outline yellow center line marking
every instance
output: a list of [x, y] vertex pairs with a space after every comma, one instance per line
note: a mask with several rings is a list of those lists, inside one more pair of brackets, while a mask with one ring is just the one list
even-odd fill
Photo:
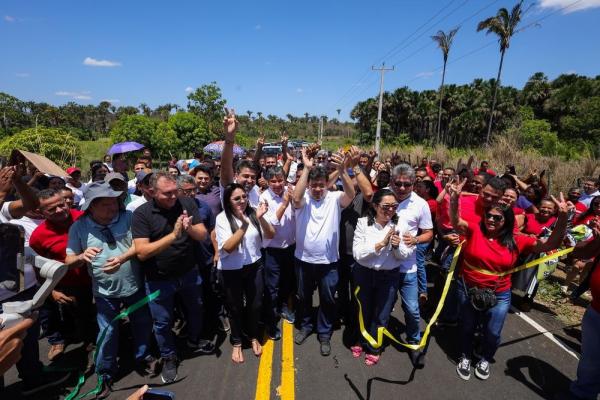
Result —
[[259, 366], [258, 373], [255, 396], [255, 400], [269, 400], [271, 392], [272, 363], [274, 344], [274, 340], [268, 339], [262, 348], [262, 353]]
[[294, 357], [293, 326], [293, 324], [282, 322], [283, 328], [282, 360], [281, 383], [279, 392], [281, 400], [294, 400], [295, 396], [295, 380]]

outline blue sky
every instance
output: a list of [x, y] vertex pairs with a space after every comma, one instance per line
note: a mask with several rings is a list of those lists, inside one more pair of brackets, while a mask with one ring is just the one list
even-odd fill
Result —
[[[0, 66], [0, 90], [22, 99], [62, 104], [72, 100], [86, 105], [108, 100], [117, 105], [138, 105], [143, 102], [153, 107], [167, 102], [186, 105], [186, 90], [213, 81], [217, 82], [229, 104], [241, 113], [250, 110], [279, 115], [308, 113], [333, 117], [339, 107], [345, 120], [357, 101], [375, 95], [378, 90], [378, 73], [370, 71], [371, 65], [384, 61], [396, 69], [385, 76], [385, 88], [389, 90], [406, 85], [417, 90], [438, 88], [440, 80], [441, 54], [429, 37], [439, 29], [448, 30], [462, 23], [450, 54], [447, 83], [466, 83], [477, 77], [495, 77], [499, 56], [495, 37], [476, 32], [476, 22], [496, 13], [499, 7], [512, 7], [515, 1], [474, 0], [332, 1], [324, 0], [235, 2], [159, 1], [46, 1], [4, 0], [0, 5], [0, 47], [3, 51]], [[600, 73], [600, 0], [540, 0], [529, 11], [522, 22], [523, 26], [546, 18], [514, 37], [505, 60], [503, 83], [521, 87], [532, 73], [543, 70], [551, 79], [562, 73], [571, 72], [592, 76]]]

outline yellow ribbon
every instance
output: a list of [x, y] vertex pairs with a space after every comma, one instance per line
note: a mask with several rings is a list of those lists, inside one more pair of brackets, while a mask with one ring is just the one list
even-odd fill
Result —
[[[433, 315], [426, 327], [422, 337], [418, 344], [407, 344], [395, 338], [386, 328], [381, 326], [377, 328], [377, 339], [373, 338], [365, 328], [362, 307], [358, 295], [361, 287], [357, 286], [354, 292], [358, 306], [358, 310], [359, 328], [362, 335], [374, 349], [380, 348], [383, 344], [383, 337], [384, 335], [396, 343], [412, 350], [417, 350], [424, 347], [429, 336], [431, 327], [436, 321], [443, 307], [455, 270], [456, 265], [462, 248], [462, 242], [455, 250], [451, 264], [446, 278], [441, 296]], [[525, 269], [534, 267], [551, 259], [560, 257], [569, 253], [574, 250], [574, 246], [543, 257], [536, 259], [507, 271], [500, 273], [482, 269], [465, 264], [470, 268], [474, 270], [488, 275], [503, 276], [517, 272]]]

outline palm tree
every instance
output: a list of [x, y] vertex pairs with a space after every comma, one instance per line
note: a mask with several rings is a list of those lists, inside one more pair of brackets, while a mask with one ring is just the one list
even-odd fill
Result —
[[489, 141], [492, 127], [494, 110], [496, 103], [498, 87], [500, 86], [500, 80], [505, 52], [509, 47], [512, 36], [517, 32], [516, 28], [521, 20], [523, 12], [523, 4], [524, 0], [520, 0], [512, 9], [510, 13], [506, 8], [500, 8], [495, 17], [490, 17], [480, 22], [477, 27], [477, 32], [487, 30], [486, 34], [493, 33], [497, 35], [499, 39], [501, 57], [496, 81], [495, 85], [486, 138], [486, 145], [489, 145]]
[[441, 137], [441, 122], [442, 110], [443, 94], [444, 84], [446, 69], [447, 60], [451, 45], [455, 35], [459, 29], [459, 27], [457, 27], [448, 32], [447, 34], [441, 30], [438, 31], [436, 35], [430, 37], [437, 43], [438, 47], [442, 50], [444, 63], [443, 66], [442, 80], [440, 88], [439, 108], [438, 113], [438, 121], [437, 128], [436, 141], [439, 141]]

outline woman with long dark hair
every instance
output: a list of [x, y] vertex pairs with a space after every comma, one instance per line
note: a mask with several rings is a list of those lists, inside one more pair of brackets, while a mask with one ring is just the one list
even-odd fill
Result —
[[[377, 328], [386, 327], [394, 304], [396, 300], [400, 281], [400, 266], [402, 261], [412, 254], [414, 247], [409, 248], [401, 239], [401, 227], [398, 227], [398, 216], [396, 212], [398, 205], [394, 192], [389, 189], [381, 189], [374, 194], [367, 216], [358, 219], [353, 242], [353, 255], [356, 261], [352, 271], [355, 285], [360, 286], [358, 297], [361, 305], [365, 328], [372, 337], [377, 337]], [[365, 351], [365, 364], [370, 366], [376, 364], [380, 357], [380, 349], [375, 349], [361, 337], [362, 343], [350, 347], [354, 358], [358, 358]]]
[[256, 210], [249, 205], [248, 196], [243, 187], [233, 182], [224, 189], [223, 200], [223, 211], [216, 218], [216, 225], [215, 229], [219, 255], [217, 267], [220, 273], [224, 289], [231, 327], [230, 340], [233, 346], [232, 360], [235, 364], [244, 362], [242, 350], [242, 327], [251, 341], [253, 353], [259, 357], [262, 353], [262, 348], [258, 338], [258, 322], [263, 296], [263, 267], [261, 257], [261, 249], [263, 236], [268, 239], [273, 238], [275, 232], [271, 224], [264, 219], [264, 215], [268, 209], [266, 203], [260, 203]]
[[458, 213], [459, 197], [465, 182], [454, 181], [449, 188], [451, 196], [450, 205], [450, 217], [454, 228], [466, 236], [466, 242], [463, 247], [457, 281], [461, 317], [460, 324], [460, 347], [461, 357], [456, 368], [459, 377], [467, 381], [471, 375], [471, 362], [474, 332], [479, 322], [483, 325], [483, 332], [481, 356], [475, 367], [475, 375], [482, 380], [488, 379], [490, 374], [489, 362], [493, 357], [500, 343], [501, 332], [511, 301], [511, 276], [502, 274], [516, 266], [520, 255], [546, 252], [559, 247], [566, 231], [568, 207], [562, 194], [559, 201], [552, 197], [558, 209], [558, 218], [553, 232], [546, 241], [533, 237], [514, 233], [514, 214], [512, 208], [499, 204], [493, 204], [485, 208], [483, 218], [479, 224], [463, 220]]

